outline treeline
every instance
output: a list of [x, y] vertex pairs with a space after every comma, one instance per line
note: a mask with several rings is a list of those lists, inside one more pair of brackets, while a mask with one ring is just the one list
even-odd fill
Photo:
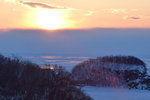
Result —
[[77, 88], [73, 83], [70, 73], [60, 68], [61, 69], [42, 69], [36, 64], [32, 63], [28, 61], [23, 61], [17, 58], [10, 58], [0, 55], [0, 100], [92, 100], [90, 97], [83, 93], [81, 89]]
[[150, 91], [150, 78], [147, 74], [147, 70], [146, 65], [143, 61], [138, 58], [131, 56], [106, 56], [102, 57], [99, 57], [95, 59], [91, 59], [87, 61], [85, 61], [75, 66], [73, 70], [72, 71], [72, 76], [76, 84], [81, 85], [90, 85], [106, 87], [123, 87], [132, 88], [145, 89], [149, 89]]
[[[103, 57], [97, 57], [96, 61], [97, 60], [98, 60], [102, 62], [109, 62], [113, 63], [124, 64], [137, 65], [143, 65], [141, 66], [146, 67], [146, 65], [143, 61], [136, 57], [132, 56], [105, 56]], [[94, 60], [94, 59], [93, 58], [93, 60]]]

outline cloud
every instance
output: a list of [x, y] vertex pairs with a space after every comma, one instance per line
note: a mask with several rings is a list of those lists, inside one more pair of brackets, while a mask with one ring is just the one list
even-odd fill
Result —
[[137, 20], [142, 18], [139, 17], [128, 17], [128, 19], [130, 19]]
[[107, 9], [103, 9], [103, 11], [114, 14], [125, 14], [132, 13], [136, 13], [140, 10], [136, 9], [132, 9], [118, 8], [109, 8]]
[[109, 12], [115, 14], [122, 13], [126, 13], [129, 12], [125, 9], [118, 8], [118, 9], [111, 8], [109, 9], [103, 9], [103, 11]]
[[65, 7], [55, 6], [50, 5], [43, 3], [37, 2], [23, 1], [18, 2], [25, 5], [26, 5], [32, 8], [39, 8], [52, 9], [67, 9]]
[[89, 16], [93, 15], [96, 11], [87, 11], [87, 14], [86, 12], [85, 16]]
[[142, 17], [136, 16], [124, 16], [123, 19], [127, 20], [131, 19], [129, 20], [138, 20], [142, 19]]

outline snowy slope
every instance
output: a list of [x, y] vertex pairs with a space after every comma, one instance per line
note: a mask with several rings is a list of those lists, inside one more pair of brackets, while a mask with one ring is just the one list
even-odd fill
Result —
[[83, 89], [85, 93], [86, 93], [90, 96], [95, 100], [149, 100], [150, 96], [150, 91], [144, 90], [133, 90], [135, 89], [131, 90], [122, 88], [105, 88], [97, 87], [89, 86], [85, 86]]

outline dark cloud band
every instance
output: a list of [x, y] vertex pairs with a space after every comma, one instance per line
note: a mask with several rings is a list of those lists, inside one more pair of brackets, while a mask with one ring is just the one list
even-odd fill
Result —
[[67, 9], [64, 7], [53, 6], [43, 3], [35, 2], [21, 1], [20, 2], [20, 3], [28, 6], [34, 8], [39, 8], [52, 9]]
[[128, 19], [132, 19], [137, 20], [142, 18], [139, 17], [128, 17]]

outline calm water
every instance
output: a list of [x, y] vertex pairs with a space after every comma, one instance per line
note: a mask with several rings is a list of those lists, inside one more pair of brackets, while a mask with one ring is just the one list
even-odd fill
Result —
[[[51, 64], [55, 64], [60, 65], [64, 67], [65, 67], [66, 70], [71, 71], [74, 66], [82, 62], [83, 61], [85, 61], [91, 58], [95, 58], [95, 57], [79, 56], [53, 56], [41, 54], [33, 54], [35, 55], [31, 54], [14, 54], [16, 55], [8, 54], [3, 54], [6, 56], [17, 56], [25, 60], [28, 60], [40, 65]], [[150, 57], [139, 56], [139, 58], [145, 62], [148, 68], [150, 69], [150, 62]], [[149, 69], [149, 73], [150, 73], [150, 71]]]
[[76, 65], [82, 62], [83, 61], [85, 61], [89, 59], [91, 57], [85, 57], [71, 56], [24, 56], [23, 58], [31, 61], [40, 65], [51, 64], [55, 64], [60, 65], [64, 67], [65, 67], [66, 70], [71, 71], [72, 68]]

